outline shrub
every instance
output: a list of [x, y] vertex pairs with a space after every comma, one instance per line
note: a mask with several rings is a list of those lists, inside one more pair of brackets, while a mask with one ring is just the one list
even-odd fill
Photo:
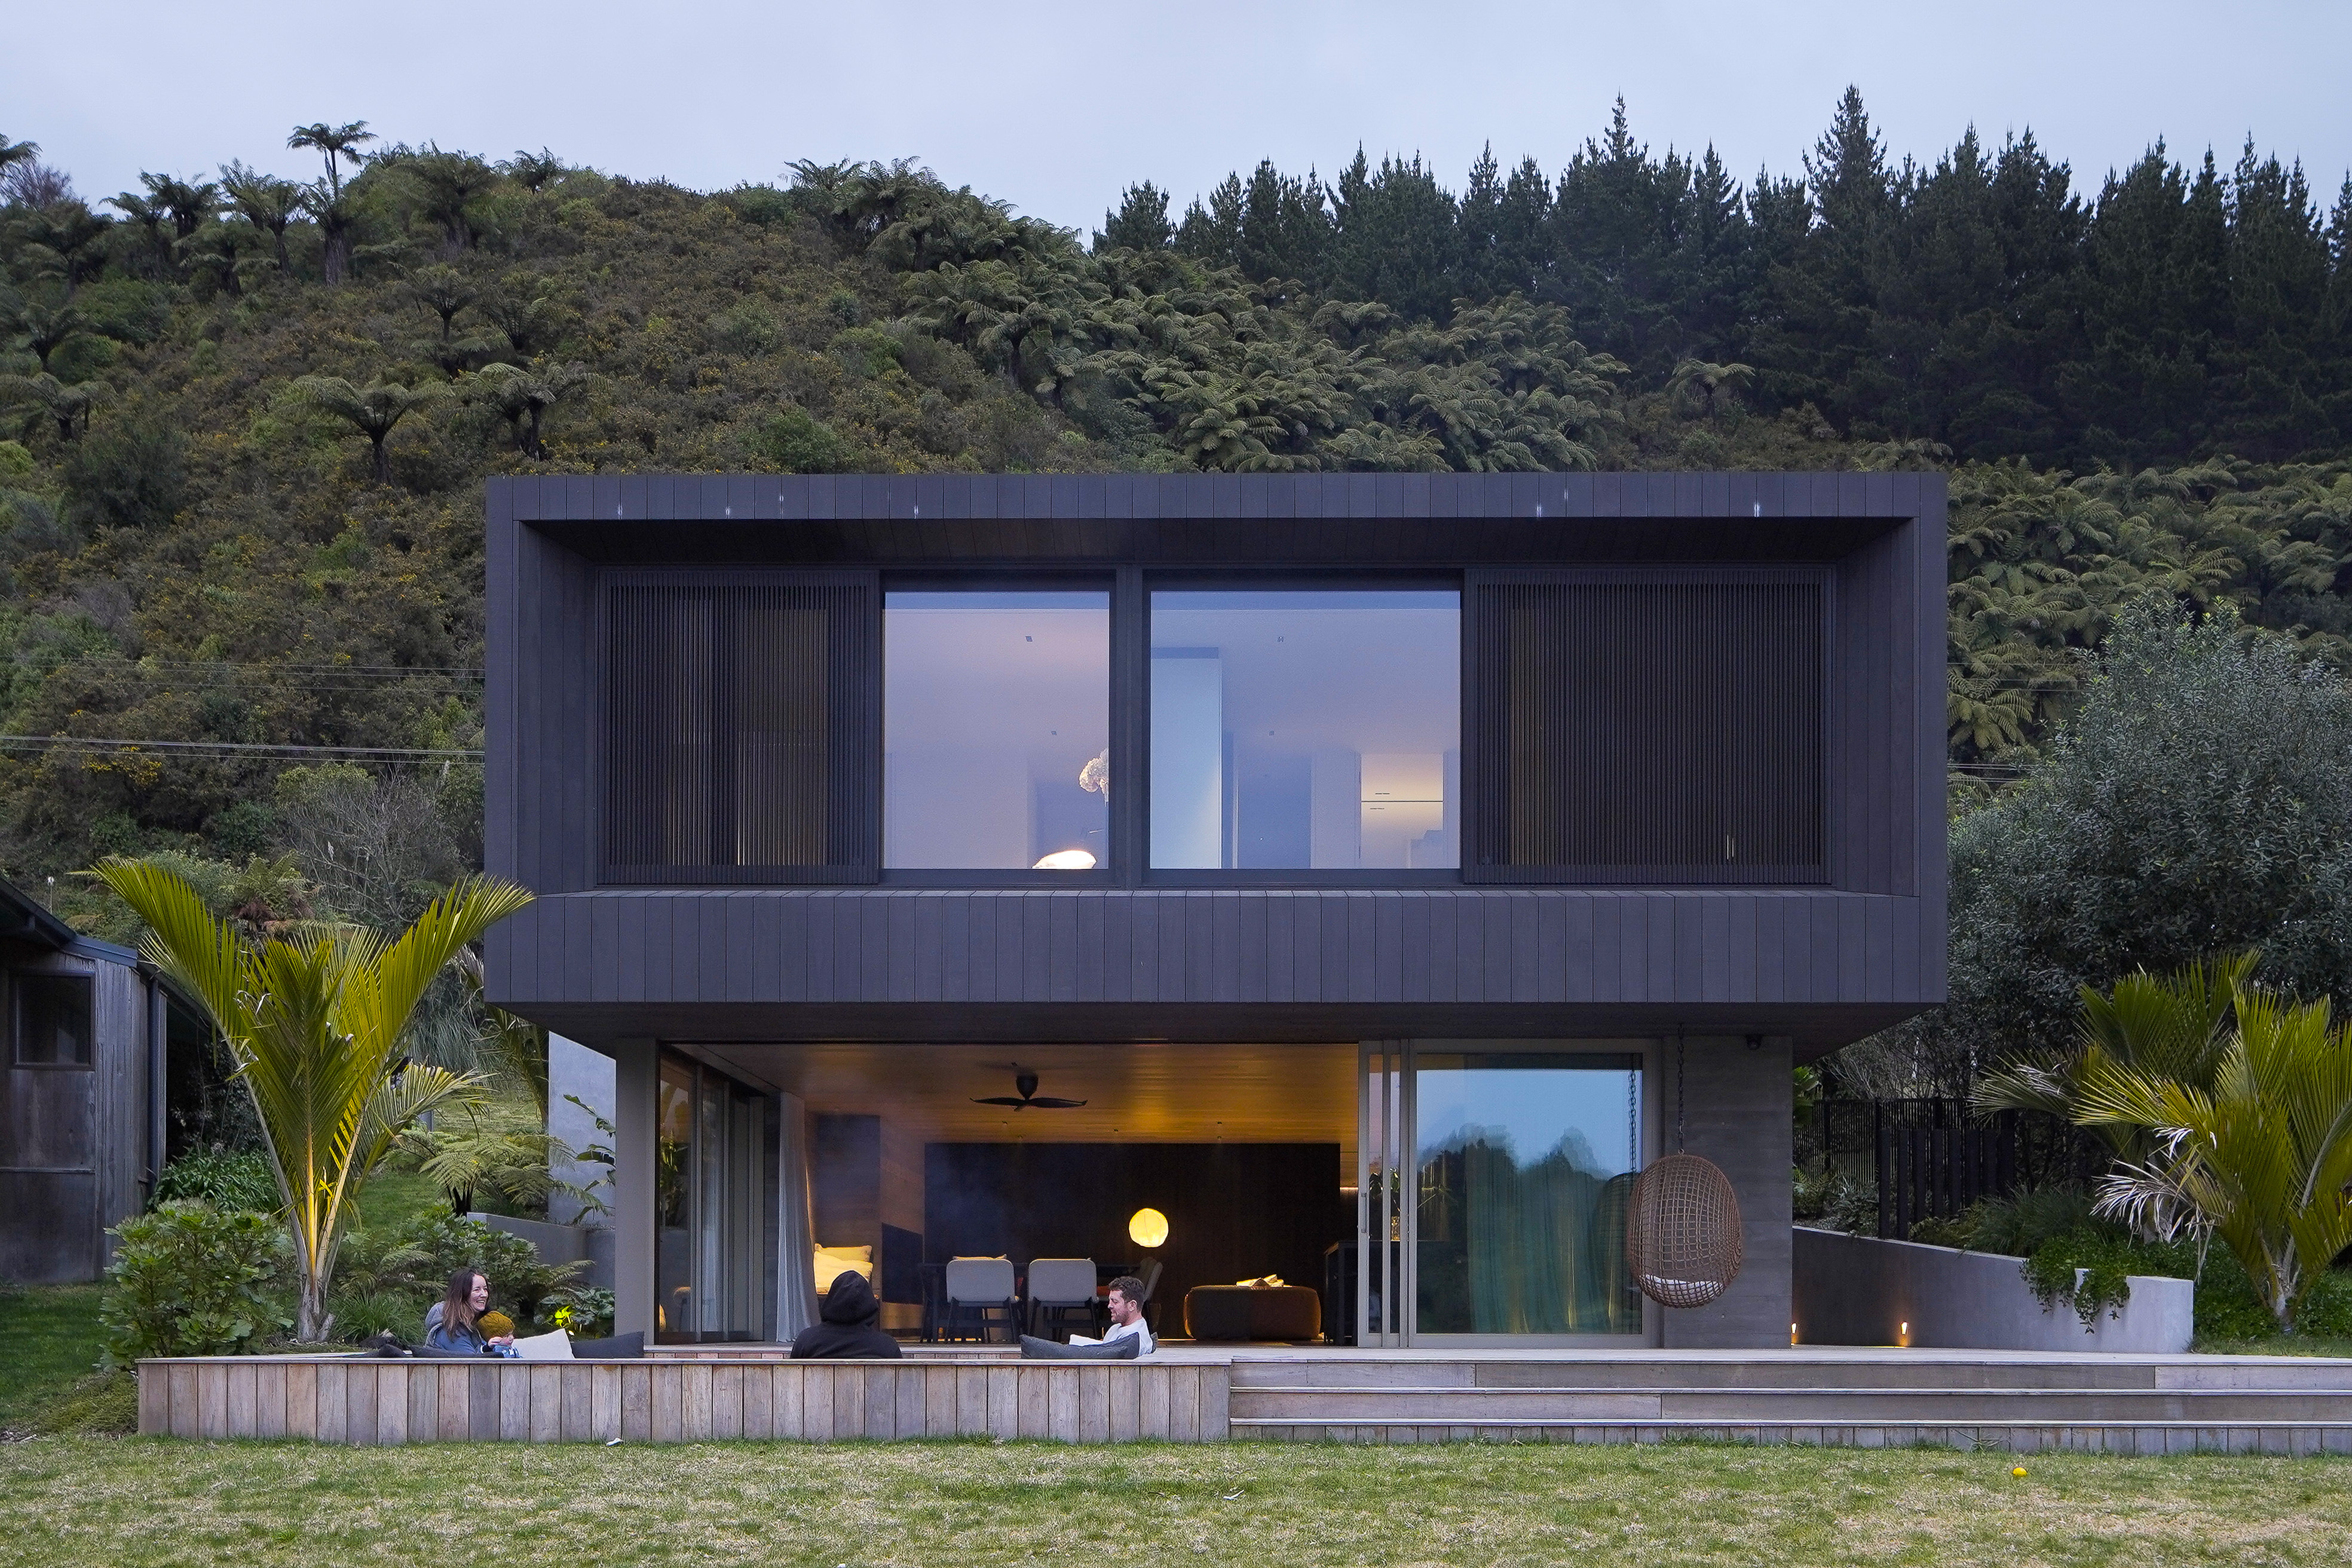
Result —
[[69, 497], [68, 521], [74, 524], [143, 529], [167, 527], [182, 504], [185, 481], [184, 441], [176, 430], [142, 424], [95, 431], [76, 444], [63, 468]]
[[546, 1330], [562, 1328], [575, 1339], [603, 1337], [612, 1333], [614, 1307], [614, 1292], [604, 1288], [567, 1284], [541, 1299], [537, 1321]]
[[173, 1202], [202, 1202], [219, 1211], [251, 1211], [275, 1215], [283, 1206], [269, 1157], [263, 1151], [227, 1151], [216, 1145], [209, 1149], [192, 1151], [171, 1163], [157, 1180], [151, 1207]]
[[493, 1303], [518, 1320], [554, 1327], [551, 1314], [564, 1305], [610, 1322], [611, 1292], [588, 1288], [574, 1279], [581, 1264], [545, 1264], [530, 1242], [436, 1206], [383, 1232], [354, 1231], [346, 1237], [338, 1262], [333, 1309], [335, 1333], [343, 1338], [364, 1339], [387, 1329], [411, 1342], [422, 1338], [424, 1316], [443, 1293], [449, 1277], [461, 1268], [475, 1268], [489, 1279]]
[[834, 472], [845, 461], [845, 447], [833, 430], [798, 405], [790, 405], [767, 420], [761, 427], [753, 445], [760, 455], [784, 472], [808, 474]]
[[100, 1311], [108, 1363], [127, 1366], [144, 1357], [250, 1352], [257, 1340], [291, 1325], [283, 1302], [286, 1262], [283, 1229], [273, 1215], [250, 1211], [218, 1210], [202, 1202], [173, 1201], [112, 1229], [119, 1244]]

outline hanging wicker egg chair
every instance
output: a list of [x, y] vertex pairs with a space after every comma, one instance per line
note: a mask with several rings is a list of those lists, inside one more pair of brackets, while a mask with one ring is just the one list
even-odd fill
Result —
[[1625, 1254], [1629, 1271], [1643, 1294], [1669, 1308], [1702, 1307], [1718, 1298], [1738, 1273], [1745, 1258], [1741, 1222], [1735, 1189], [1721, 1169], [1703, 1157], [1684, 1152], [1665, 1155], [1654, 1161], [1634, 1179], [1625, 1222]]

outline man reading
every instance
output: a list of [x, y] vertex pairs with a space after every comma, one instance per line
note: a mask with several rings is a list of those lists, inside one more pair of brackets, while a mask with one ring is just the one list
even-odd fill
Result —
[[1138, 1354], [1151, 1354], [1156, 1349], [1156, 1341], [1143, 1317], [1143, 1284], [1137, 1277], [1122, 1275], [1112, 1280], [1108, 1289], [1106, 1305], [1111, 1326], [1099, 1342], [1087, 1336], [1071, 1336], [1071, 1344], [1112, 1343], [1130, 1336], [1139, 1340]]

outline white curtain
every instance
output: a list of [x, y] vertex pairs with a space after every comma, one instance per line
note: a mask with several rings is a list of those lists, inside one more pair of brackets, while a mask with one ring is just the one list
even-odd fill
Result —
[[776, 1339], [787, 1342], [815, 1321], [813, 1226], [805, 1111], [803, 1100], [795, 1095], [780, 1094], [778, 1153], [779, 1210]]

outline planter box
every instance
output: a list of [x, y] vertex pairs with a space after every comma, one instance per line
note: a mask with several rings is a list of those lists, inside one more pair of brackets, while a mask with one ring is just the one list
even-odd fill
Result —
[[2193, 1281], [2158, 1277], [2130, 1276], [2130, 1295], [2118, 1316], [2102, 1315], [2087, 1331], [2070, 1303], [2045, 1310], [2024, 1280], [2019, 1258], [1794, 1227], [1792, 1292], [1797, 1337], [1804, 1344], [1878, 1345], [2072, 1352], [2176, 1353], [2187, 1351], [2193, 1334]]

